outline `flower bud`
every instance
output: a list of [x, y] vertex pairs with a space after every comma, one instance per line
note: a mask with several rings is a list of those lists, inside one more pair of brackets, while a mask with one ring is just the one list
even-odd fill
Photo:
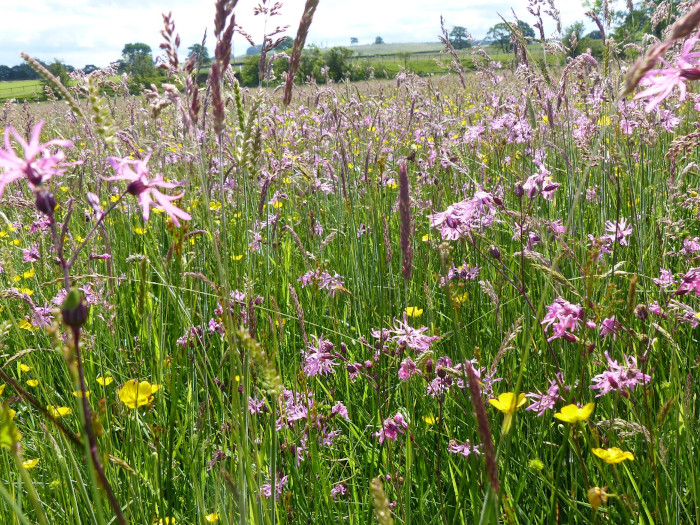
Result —
[[523, 196], [524, 194], [524, 189], [522, 184], [521, 183], [517, 183], [514, 188], [514, 192], [515, 196], [519, 198]]
[[488, 252], [491, 257], [496, 260], [500, 260], [501, 258], [501, 254], [500, 250], [497, 246], [493, 245], [492, 245], [488, 248]]
[[84, 324], [87, 319], [89, 311], [89, 308], [80, 290], [76, 288], [72, 288], [66, 297], [61, 308], [62, 317], [65, 324], [73, 328], [78, 328]]
[[53, 221], [54, 211], [56, 207], [56, 203], [55, 199], [51, 193], [45, 190], [39, 190], [36, 195], [35, 204], [38, 210], [48, 216]]

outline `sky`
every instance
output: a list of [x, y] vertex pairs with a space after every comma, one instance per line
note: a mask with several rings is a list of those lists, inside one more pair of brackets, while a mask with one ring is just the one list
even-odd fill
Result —
[[[38, 59], [49, 62], [58, 59], [76, 67], [92, 64], [102, 67], [120, 58], [124, 43], [143, 42], [151, 46], [155, 57], [160, 54], [162, 13], [171, 11], [182, 42], [180, 55], [185, 56], [187, 47], [202, 40], [203, 32], [208, 29], [208, 48], [213, 55], [214, 44], [213, 33], [214, 0], [0, 0], [0, 64], [12, 66], [21, 63], [20, 51], [24, 51]], [[498, 13], [508, 18], [513, 7], [519, 18], [533, 25], [534, 21], [526, 10], [527, 0], [443, 0], [436, 2], [421, 0], [320, 0], [307, 41], [320, 47], [339, 45], [350, 47], [350, 37], [358, 38], [360, 44], [371, 44], [378, 35], [387, 43], [436, 42], [440, 27], [440, 14], [445, 17], [447, 27], [465, 26], [475, 38], [482, 38], [491, 26], [499, 22]], [[235, 10], [237, 23], [260, 44], [266, 20], [261, 16], [254, 16], [253, 11], [259, 0], [240, 0]], [[294, 36], [303, 10], [304, 0], [284, 0], [281, 15], [267, 20], [267, 28], [289, 25], [288, 34]], [[556, 0], [564, 26], [578, 20], [585, 20], [584, 9], [578, 0]], [[234, 40], [234, 54], [241, 55], [249, 45], [243, 38], [237, 36]], [[545, 20], [547, 34], [554, 32], [554, 24]]]

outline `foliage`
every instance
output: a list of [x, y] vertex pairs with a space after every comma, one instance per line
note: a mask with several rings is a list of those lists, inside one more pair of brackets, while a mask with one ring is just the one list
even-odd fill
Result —
[[450, 42], [455, 49], [463, 49], [471, 47], [471, 37], [467, 31], [465, 27], [459, 26], [454, 26], [449, 34], [450, 38]]
[[210, 56], [207, 48], [198, 43], [196, 43], [188, 48], [188, 56], [194, 55], [197, 63], [204, 67], [211, 65], [212, 60]]

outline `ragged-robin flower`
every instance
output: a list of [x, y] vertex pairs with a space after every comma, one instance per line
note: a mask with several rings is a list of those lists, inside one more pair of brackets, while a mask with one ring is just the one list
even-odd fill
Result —
[[600, 397], [611, 392], [616, 391], [625, 396], [638, 385], [643, 385], [647, 383], [651, 380], [650, 376], [643, 373], [637, 368], [637, 362], [635, 357], [631, 356], [623, 355], [625, 364], [621, 365], [610, 357], [609, 353], [606, 350], [605, 355], [608, 362], [609, 370], [592, 378], [593, 384], [588, 388], [600, 390], [596, 397]]
[[[41, 121], [34, 126], [30, 140], [26, 142], [11, 125], [6, 128], [4, 136], [5, 148], [0, 150], [0, 196], [2, 196], [5, 186], [23, 177], [27, 178], [30, 188], [35, 189], [54, 176], [59, 176], [63, 174], [67, 165], [64, 163], [65, 155], [61, 149], [52, 152], [50, 147], [55, 146], [59, 148], [73, 148], [73, 142], [66, 140], [54, 139], [42, 144], [39, 141], [44, 121]], [[10, 141], [11, 135], [23, 147], [23, 156], [18, 156]]]
[[107, 181], [125, 180], [130, 181], [127, 187], [127, 192], [137, 197], [141, 207], [144, 221], [148, 221], [150, 214], [150, 208], [155, 202], [161, 206], [176, 226], [180, 225], [178, 219], [191, 220], [191, 216], [171, 203], [183, 197], [184, 192], [174, 196], [169, 196], [162, 193], [156, 188], [172, 189], [181, 186], [178, 184], [164, 181], [162, 175], [158, 175], [149, 180], [149, 169], [147, 164], [151, 154], [150, 151], [143, 160], [122, 159], [117, 157], [110, 157], [109, 161], [117, 175], [103, 179]]
[[547, 328], [551, 328], [554, 334], [547, 340], [551, 341], [558, 338], [564, 338], [570, 341], [574, 341], [576, 337], [572, 334], [579, 326], [583, 318], [583, 307], [575, 305], [560, 297], [547, 307], [547, 312], [541, 324]]

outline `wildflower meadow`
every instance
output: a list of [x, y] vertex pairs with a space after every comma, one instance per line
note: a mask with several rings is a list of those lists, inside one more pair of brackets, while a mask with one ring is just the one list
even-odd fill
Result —
[[[195, 55], [182, 59], [175, 19], [163, 14], [161, 66], [168, 81], [131, 95], [129, 80], [108, 69], [76, 74], [68, 86], [30, 56], [22, 58], [45, 79], [50, 102], [5, 102], [0, 118], [0, 524], [367, 524], [577, 523], [700, 524], [700, 268], [699, 45], [700, 7], [694, 2], [661, 2], [663, 27], [630, 43], [615, 41], [605, 14], [589, 13], [602, 34], [602, 56], [586, 51], [567, 57], [572, 41], [545, 35], [543, 18], [560, 27], [555, 3], [532, 0], [522, 14], [539, 31], [526, 39], [518, 23], [506, 21], [514, 59], [505, 65], [475, 45], [467, 71], [443, 28], [445, 75], [422, 77], [403, 67], [393, 80], [317, 82], [298, 73], [318, 0], [307, 0], [291, 50], [282, 58], [267, 43], [260, 58], [260, 88], [243, 88], [229, 63], [238, 6], [235, 0], [217, 0], [213, 7], [215, 55], [205, 82]], [[263, 0], [258, 10], [273, 21], [276, 7]], [[283, 74], [276, 77], [271, 64], [284, 60]]]

